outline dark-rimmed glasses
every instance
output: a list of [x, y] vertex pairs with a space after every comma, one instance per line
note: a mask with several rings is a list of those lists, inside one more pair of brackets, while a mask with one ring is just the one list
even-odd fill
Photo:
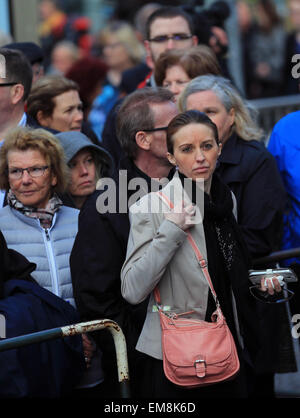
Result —
[[168, 40], [172, 40], [175, 42], [180, 42], [185, 41], [192, 38], [192, 35], [182, 34], [178, 33], [180, 34], [166, 35], [162, 35], [154, 37], [155, 38], [148, 39], [149, 42], [160, 43], [164, 43], [170, 41]]
[[24, 171], [28, 171], [26, 172], [33, 178], [39, 177], [43, 175], [44, 175], [46, 169], [50, 168], [47, 164], [46, 166], [41, 166], [22, 168], [12, 168], [8, 169], [8, 174], [11, 179], [16, 180], [20, 179], [23, 175]]
[[20, 83], [16, 82], [8, 82], [6, 83], [0, 83], [0, 87], [12, 86]]
[[140, 129], [140, 131], [148, 132], [152, 132], [159, 131], [167, 130], [169, 128], [166, 126], [162, 127], [161, 127], [149, 129]]

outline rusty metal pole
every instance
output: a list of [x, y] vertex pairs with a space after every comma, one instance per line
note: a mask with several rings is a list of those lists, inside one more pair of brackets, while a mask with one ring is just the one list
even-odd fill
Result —
[[116, 353], [117, 360], [118, 374], [118, 378], [120, 385], [120, 390], [122, 398], [129, 398], [130, 396], [129, 375], [127, 353], [126, 342], [125, 337], [121, 329], [117, 323], [113, 321], [108, 319], [98, 321], [97, 320], [84, 323], [74, 324], [76, 325], [66, 326], [61, 328], [64, 336], [68, 336], [90, 332], [106, 328], [109, 330], [112, 335], [114, 341]]
[[67, 337], [99, 330], [107, 328], [111, 333], [114, 341], [116, 352], [118, 372], [118, 378], [120, 385], [120, 393], [122, 398], [130, 398], [130, 394], [129, 375], [126, 342], [125, 337], [121, 329], [117, 323], [108, 319], [97, 320], [70, 325], [59, 328], [55, 328], [30, 334], [2, 340], [0, 342], [0, 352], [5, 350], [18, 348], [35, 343], [39, 343], [51, 339]]

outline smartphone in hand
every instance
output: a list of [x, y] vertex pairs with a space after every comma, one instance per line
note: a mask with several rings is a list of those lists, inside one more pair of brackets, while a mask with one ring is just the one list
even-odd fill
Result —
[[295, 274], [292, 269], [288, 268], [274, 268], [276, 269], [254, 270], [249, 270], [249, 277], [251, 281], [254, 285], [260, 284], [262, 278], [266, 278], [275, 276], [279, 276], [284, 282], [288, 283], [297, 282], [298, 280], [297, 276]]

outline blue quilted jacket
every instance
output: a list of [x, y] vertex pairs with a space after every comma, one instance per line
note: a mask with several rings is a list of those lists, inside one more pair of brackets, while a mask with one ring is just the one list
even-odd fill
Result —
[[78, 227], [78, 218], [79, 210], [63, 206], [55, 213], [51, 228], [45, 230], [40, 224], [39, 220], [26, 216], [9, 206], [6, 206], [0, 210], [0, 228], [6, 240], [8, 248], [12, 248], [22, 254], [30, 261], [37, 265], [36, 270], [32, 272], [32, 277], [43, 287], [75, 306], [75, 302], [73, 296], [72, 284], [69, 263], [69, 259]]

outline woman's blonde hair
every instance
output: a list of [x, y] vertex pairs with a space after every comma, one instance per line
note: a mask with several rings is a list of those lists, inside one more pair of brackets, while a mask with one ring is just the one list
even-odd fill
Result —
[[120, 21], [114, 21], [107, 26], [100, 32], [99, 39], [100, 43], [104, 46], [109, 39], [111, 35], [114, 35], [118, 40], [126, 49], [131, 60], [134, 65], [139, 64], [144, 59], [145, 55], [145, 50], [142, 44], [138, 39], [136, 34], [132, 26], [126, 22]]
[[57, 138], [49, 132], [43, 129], [32, 129], [25, 127], [19, 127], [10, 131], [7, 135], [0, 149], [0, 189], [9, 191], [10, 186], [8, 176], [8, 153], [11, 151], [19, 151], [36, 150], [41, 153], [51, 168], [51, 172], [57, 179], [57, 184], [53, 187], [53, 191], [59, 193], [63, 193], [67, 187], [69, 179], [69, 171], [64, 158], [64, 151]]
[[247, 140], [261, 140], [263, 136], [263, 130], [259, 128], [255, 120], [256, 116], [256, 110], [250, 106], [247, 102], [245, 102], [241, 96], [229, 80], [220, 76], [212, 75], [204, 75], [195, 78], [189, 83], [181, 94], [178, 101], [178, 107], [182, 112], [187, 110], [187, 98], [192, 94], [204, 91], [212, 91], [217, 96], [224, 106], [228, 113], [233, 108], [235, 113], [235, 118], [232, 130], [234, 132], [242, 139]]

